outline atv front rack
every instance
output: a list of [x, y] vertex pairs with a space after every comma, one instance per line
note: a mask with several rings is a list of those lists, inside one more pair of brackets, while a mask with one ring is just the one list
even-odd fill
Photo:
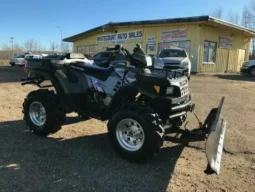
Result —
[[[161, 78], [168, 78], [172, 79], [173, 78], [175, 79], [181, 77], [185, 75], [186, 69], [172, 69], [174, 70], [166, 69], [160, 69], [148, 67], [145, 67], [137, 69], [139, 70], [138, 75], [143, 76], [149, 76]], [[149, 71], [151, 72], [148, 72]]]

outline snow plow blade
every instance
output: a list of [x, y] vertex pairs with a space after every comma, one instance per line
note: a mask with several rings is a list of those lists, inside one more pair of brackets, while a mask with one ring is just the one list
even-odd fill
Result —
[[221, 117], [223, 105], [225, 97], [222, 97], [222, 98], [218, 107], [219, 108], [216, 108], [212, 109], [207, 118], [204, 125], [208, 131], [208, 135], [206, 143], [206, 155], [208, 163], [207, 168], [205, 172], [209, 174], [213, 174], [214, 173], [219, 174], [220, 172], [221, 161], [223, 149], [224, 140], [225, 136], [226, 125], [226, 121]]

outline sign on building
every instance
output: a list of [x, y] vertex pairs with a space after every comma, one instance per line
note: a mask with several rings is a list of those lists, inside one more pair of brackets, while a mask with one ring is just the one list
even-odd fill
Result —
[[187, 29], [175, 29], [173, 30], [162, 31], [161, 33], [161, 42], [179, 41], [187, 40]]
[[148, 37], [147, 40], [147, 44], [156, 44], [156, 42], [155, 37], [151, 36], [153, 37]]
[[229, 37], [220, 36], [219, 45], [220, 48], [232, 48], [233, 44], [233, 42], [231, 38]]
[[110, 34], [99, 36], [98, 36], [96, 41], [99, 43], [102, 42], [110, 42], [123, 41], [127, 40], [138, 39], [143, 37], [143, 31], [141, 30], [134, 30], [136, 31], [131, 31], [118, 33], [114, 34]]

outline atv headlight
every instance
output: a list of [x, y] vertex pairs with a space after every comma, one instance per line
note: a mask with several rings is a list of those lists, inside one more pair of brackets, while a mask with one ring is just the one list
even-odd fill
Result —
[[166, 94], [168, 95], [169, 94], [173, 94], [174, 88], [175, 87], [167, 87]]

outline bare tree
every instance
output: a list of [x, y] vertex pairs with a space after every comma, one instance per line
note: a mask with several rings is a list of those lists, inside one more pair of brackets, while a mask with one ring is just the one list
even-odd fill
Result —
[[223, 17], [223, 11], [222, 7], [219, 7], [215, 9], [210, 15], [219, 19], [222, 19]]
[[31, 39], [27, 40], [24, 44], [24, 49], [27, 51], [32, 51], [30, 52], [35, 51], [36, 51], [36, 46], [37, 48], [36, 41], [34, 39]]
[[7, 51], [11, 50], [11, 46], [6, 43], [5, 43], [1, 45], [1, 49], [5, 51]]
[[231, 23], [239, 25], [237, 24], [239, 24], [239, 20], [240, 18], [238, 12], [233, 12], [231, 9], [228, 14], [227, 21], [231, 22]]
[[70, 46], [69, 43], [63, 43], [62, 46], [63, 52], [67, 53], [71, 52]]
[[41, 42], [38, 41], [37, 44], [37, 51], [40, 52], [44, 51], [45, 50], [42, 45]]
[[[6, 43], [4, 43], [1, 45], [1, 49], [7, 51], [12, 50], [12, 46]], [[13, 49], [14, 51], [17, 50], [19, 51], [22, 50], [22, 46], [21, 46], [17, 43], [16, 42], [13, 46]]]
[[[249, 28], [250, 28], [254, 30], [255, 28], [255, 0], [253, 0], [253, 1], [249, 3], [251, 4], [246, 5], [243, 10], [243, 15], [242, 13], [243, 17], [242, 19], [243, 21], [243, 26]], [[251, 42], [251, 54], [254, 60], [255, 58], [255, 39], [253, 38]]]
[[50, 42], [50, 49], [52, 53], [58, 52], [58, 44], [54, 42]]
[[59, 45], [57, 43], [55, 44], [56, 52], [60, 51], [59, 50]]
[[22, 50], [22, 46], [21, 46], [17, 43], [16, 42], [13, 46], [14, 51], [17, 50], [17, 51], [21, 51]]

